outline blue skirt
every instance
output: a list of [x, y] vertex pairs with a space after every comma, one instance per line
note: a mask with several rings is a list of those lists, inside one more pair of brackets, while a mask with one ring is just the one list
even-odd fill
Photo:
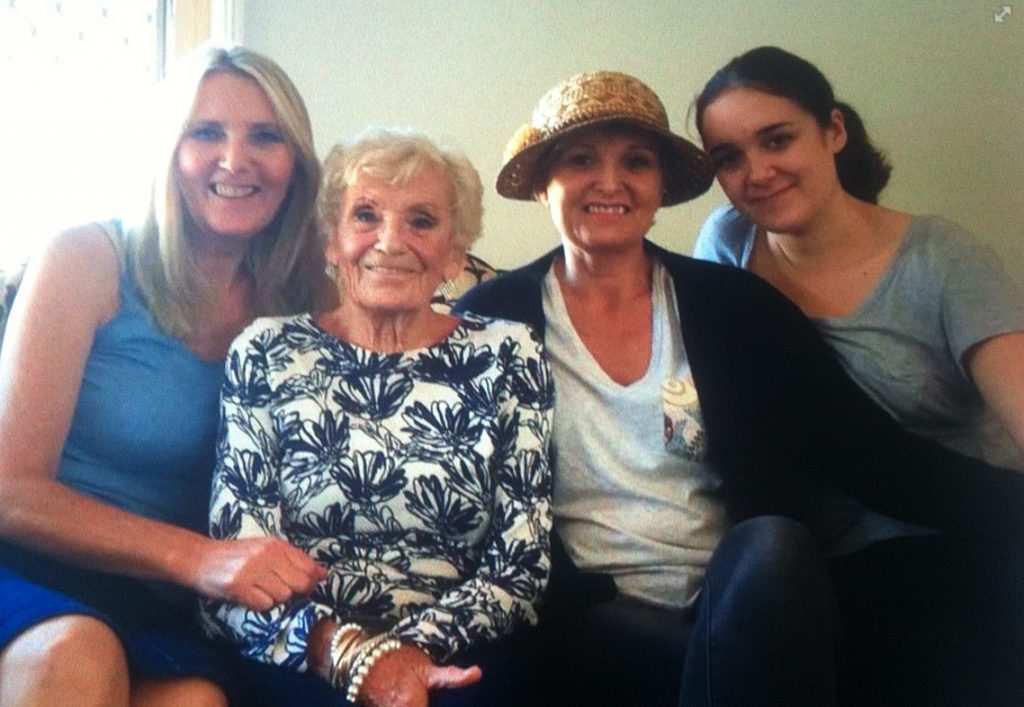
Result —
[[207, 678], [228, 689], [237, 659], [233, 649], [210, 642], [202, 636], [197, 620], [197, 599], [177, 589], [162, 588], [130, 578], [71, 567], [42, 556], [5, 545], [0, 545], [0, 651], [23, 632], [44, 621], [63, 615], [83, 615], [93, 617], [107, 625], [118, 635], [124, 648], [132, 675], [136, 678], [167, 678], [190, 676]]
[[282, 707], [303, 704], [331, 707], [349, 704], [320, 677], [283, 667], [258, 664], [242, 657], [235, 646], [212, 642], [202, 635], [198, 622], [198, 599], [180, 588], [157, 585], [122, 576], [76, 568], [0, 542], [0, 651], [21, 633], [46, 620], [65, 615], [92, 616], [112, 628], [122, 643], [133, 679], [169, 679], [179, 677], [201, 677], [220, 685], [232, 705], [239, 707]]
[[[199, 629], [197, 599], [178, 588], [164, 587], [121, 576], [72, 567], [45, 557], [0, 543], [0, 650], [25, 630], [48, 619], [71, 614], [92, 616], [110, 627], [122, 641], [133, 680], [200, 676], [217, 684], [225, 691], [231, 704], [241, 707], [281, 707], [306, 704], [321, 707], [350, 707], [350, 703], [319, 676], [283, 667], [260, 664], [243, 658], [236, 647], [207, 640]], [[500, 646], [478, 646], [456, 657], [454, 663], [463, 667], [478, 663], [487, 675], [482, 682], [472, 687], [433, 693], [430, 704], [437, 707], [494, 706], [507, 705], [511, 679], [507, 652]]]

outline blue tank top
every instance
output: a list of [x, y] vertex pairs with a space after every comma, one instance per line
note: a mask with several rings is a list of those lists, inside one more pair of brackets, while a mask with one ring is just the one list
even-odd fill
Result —
[[81, 389], [60, 464], [58, 479], [68, 486], [127, 511], [206, 533], [210, 490], [218, 422], [218, 397], [223, 375], [223, 361], [207, 362], [196, 356], [181, 340], [166, 335], [156, 326], [128, 267], [122, 269], [119, 284], [120, 309], [110, 321], [97, 330], [85, 367]]

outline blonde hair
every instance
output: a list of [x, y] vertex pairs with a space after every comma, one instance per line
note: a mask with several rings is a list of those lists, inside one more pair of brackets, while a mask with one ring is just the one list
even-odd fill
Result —
[[463, 154], [437, 145], [424, 135], [403, 128], [371, 128], [358, 134], [346, 143], [334, 146], [324, 161], [324, 176], [317, 204], [317, 213], [322, 237], [329, 239], [339, 223], [341, 206], [346, 191], [362, 174], [392, 184], [404, 184], [428, 167], [437, 167], [442, 171], [452, 190], [451, 214], [455, 230], [456, 245], [467, 252], [480, 235], [482, 228], [482, 185], [478, 172]]
[[215, 72], [229, 72], [255, 80], [269, 100], [282, 127], [286, 140], [296, 153], [291, 185], [279, 211], [266, 231], [252, 241], [244, 266], [252, 278], [256, 316], [292, 313], [313, 309], [320, 302], [329, 283], [324, 276], [323, 248], [317, 236], [314, 215], [320, 172], [308, 114], [298, 91], [282, 69], [269, 58], [240, 46], [225, 47], [207, 46], [194, 51], [177, 65], [164, 89], [166, 103], [161, 106], [162, 131], [158, 134], [152, 197], [141, 225], [130, 229], [128, 242], [134, 266], [134, 277], [157, 324], [169, 334], [184, 338], [194, 333], [210, 287], [198, 269], [187, 229], [187, 214], [176, 166], [177, 151], [203, 78]]

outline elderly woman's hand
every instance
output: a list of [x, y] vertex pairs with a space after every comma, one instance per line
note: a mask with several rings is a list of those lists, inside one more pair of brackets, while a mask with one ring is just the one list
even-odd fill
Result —
[[375, 663], [367, 674], [360, 693], [360, 700], [371, 707], [427, 707], [429, 690], [465, 687], [480, 680], [483, 674], [479, 667], [461, 668], [454, 666], [438, 666], [424, 652], [412, 646], [404, 645], [399, 649], [385, 654]]
[[326, 570], [306, 554], [283, 539], [264, 537], [235, 540], [208, 540], [201, 551], [192, 559], [194, 566], [191, 581], [187, 583], [205, 596], [238, 604], [260, 611], [265, 611], [296, 596], [308, 595], [326, 576]]

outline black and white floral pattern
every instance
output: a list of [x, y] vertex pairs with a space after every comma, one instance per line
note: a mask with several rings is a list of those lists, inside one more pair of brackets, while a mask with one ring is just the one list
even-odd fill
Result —
[[205, 602], [202, 613], [209, 633], [238, 643], [249, 658], [305, 669], [307, 633], [320, 618], [390, 617], [398, 621], [390, 632], [422, 647], [441, 660], [471, 644], [503, 637], [523, 622], [535, 622], [534, 607], [548, 576], [551, 484], [548, 458], [553, 388], [542, 345], [524, 325], [466, 316], [449, 337], [437, 345], [401, 354], [381, 354], [342, 342], [320, 328], [310, 315], [258, 320], [234, 343], [228, 357], [222, 400], [222, 418], [211, 510], [211, 533], [214, 538], [283, 537], [322, 563], [330, 574], [313, 595], [261, 613], [228, 603]]

